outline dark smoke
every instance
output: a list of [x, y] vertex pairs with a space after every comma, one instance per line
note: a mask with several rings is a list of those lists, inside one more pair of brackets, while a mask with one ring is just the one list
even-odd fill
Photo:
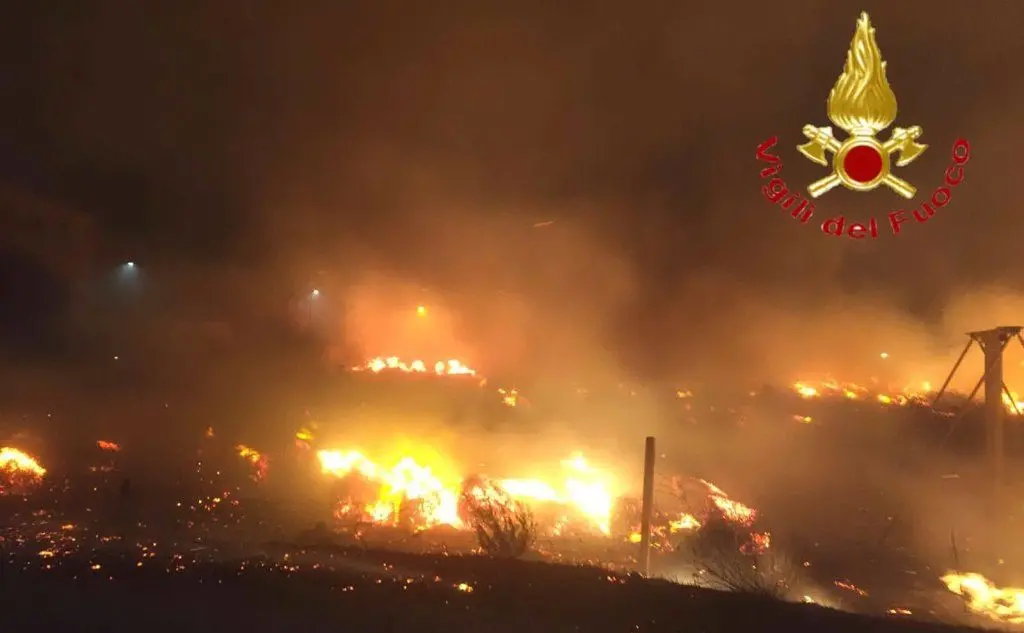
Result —
[[[70, 351], [54, 363], [7, 363], [7, 391], [44, 410], [74, 411], [45, 422], [96, 439], [94, 429], [117, 429], [163, 447], [169, 434], [186, 444], [208, 423], [233, 425], [242, 434], [288, 437], [302, 409], [338, 390], [321, 375], [380, 354], [462, 359], [496, 381], [507, 376], [523, 387], [569, 389], [579, 384], [637, 387], [629, 411], [558, 416], [502, 445], [506, 456], [555, 453], [587, 441], [622, 455], [639, 434], [656, 433], [699, 454], [723, 450], [713, 435], [684, 434], [666, 421], [661, 403], [638, 385], [665, 392], [693, 383], [737, 388], [831, 376], [863, 383], [874, 377], [896, 385], [942, 381], [970, 329], [1023, 322], [1015, 161], [1023, 93], [1006, 61], [1021, 58], [1023, 5], [1011, 3], [873, 2], [843, 11], [818, 3], [571, 2], [469, 3], [305, 2], [300, 5], [150, 4], [101, 0], [66, 11], [35, 4], [13, 10], [0, 28], [0, 71], [5, 81], [0, 179], [96, 219], [98, 254], [67, 320], [48, 326]], [[824, 173], [794, 152], [803, 124], [826, 125], [825, 106], [862, 8], [870, 13], [900, 108], [898, 124], [922, 126], [929, 150], [900, 173], [926, 193], [939, 185], [956, 137], [972, 142], [967, 178], [949, 205], [924, 225], [906, 224], [902, 235], [862, 241], [831, 237], [791, 220], [761, 197], [754, 148], [778, 134], [786, 181], [801, 188]], [[834, 215], [882, 220], [901, 201], [885, 190], [867, 194], [834, 191], [820, 201], [815, 222]], [[471, 450], [488, 441], [434, 419], [367, 419], [352, 426], [427, 435]], [[732, 472], [784, 486], [799, 479], [770, 453], [785, 448], [782, 437], [761, 438]], [[3, 304], [21, 316], [7, 330], [42, 324], [43, 302], [22, 300], [30, 275], [8, 272]], [[108, 276], [125, 259], [138, 260], [146, 286], [127, 300]], [[1007, 363], [1007, 383], [1024, 391], [1018, 355]], [[955, 386], [964, 388], [981, 372], [975, 356]], [[429, 321], [416, 321], [415, 306], [429, 307]]]

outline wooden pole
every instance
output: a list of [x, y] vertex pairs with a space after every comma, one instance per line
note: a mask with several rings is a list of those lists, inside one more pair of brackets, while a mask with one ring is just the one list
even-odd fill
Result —
[[642, 574], [646, 577], [650, 577], [650, 548], [651, 526], [653, 515], [654, 492], [655, 438], [650, 436], [645, 439], [645, 447], [642, 506], [640, 552], [640, 565]]
[[981, 332], [978, 338], [985, 355], [984, 393], [985, 399], [984, 403], [987, 439], [986, 444], [994, 494], [994, 501], [997, 506], [1001, 503], [1001, 489], [1004, 476], [1004, 436], [1005, 410], [1003, 400], [1003, 353], [1007, 338], [999, 329]]

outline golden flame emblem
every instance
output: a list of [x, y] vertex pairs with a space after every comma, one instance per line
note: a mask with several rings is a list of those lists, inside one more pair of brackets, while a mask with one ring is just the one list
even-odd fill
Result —
[[914, 186], [891, 173], [891, 165], [904, 166], [916, 159], [928, 146], [915, 142], [924, 132], [919, 126], [893, 128], [889, 141], [881, 142], [875, 136], [891, 125], [897, 117], [897, 99], [886, 78], [886, 65], [875, 39], [875, 29], [871, 27], [867, 13], [861, 13], [843, 71], [830, 93], [827, 102], [827, 115], [833, 124], [849, 135], [843, 142], [835, 138], [831, 127], [804, 126], [803, 133], [810, 140], [797, 148], [807, 159], [828, 167], [827, 155], [831, 154], [832, 173], [808, 186], [808, 194], [815, 199], [841, 184], [852, 191], [871, 191], [883, 184], [908, 200], [917, 193]]

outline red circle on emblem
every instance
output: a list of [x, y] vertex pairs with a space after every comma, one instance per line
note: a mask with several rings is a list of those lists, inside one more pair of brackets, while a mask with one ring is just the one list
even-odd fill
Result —
[[861, 145], [852, 148], [844, 155], [843, 166], [847, 176], [852, 180], [859, 183], [867, 183], [873, 181], [881, 174], [883, 166], [882, 157], [877, 150], [869, 146]]

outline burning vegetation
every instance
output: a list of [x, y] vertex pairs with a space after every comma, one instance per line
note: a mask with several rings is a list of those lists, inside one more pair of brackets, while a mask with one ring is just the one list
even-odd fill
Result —
[[35, 458], [16, 448], [8, 447], [0, 447], [0, 495], [25, 493], [31, 488], [40, 484], [47, 471], [39, 463]]
[[1024, 589], [1012, 587], [999, 587], [983, 575], [976, 573], [962, 573], [949, 572], [941, 579], [950, 591], [964, 598], [966, 606], [972, 611], [990, 619], [1006, 623], [1019, 624], [1024, 623]]
[[[335, 515], [339, 519], [393, 526], [406, 525], [418, 531], [439, 525], [460, 529], [468, 527], [459, 512], [459, 501], [482, 480], [474, 476], [444, 478], [439, 472], [456, 472], [450, 461], [438, 456], [445, 464], [423, 465], [410, 455], [401, 457], [391, 465], [383, 466], [355, 450], [319, 450], [317, 456], [322, 472], [338, 479], [340, 500]], [[609, 535], [615, 477], [591, 466], [581, 454], [575, 454], [561, 464], [564, 477], [556, 481], [517, 478], [488, 479], [485, 488], [494, 492], [494, 498], [504, 497], [536, 508], [539, 513], [556, 519], [549, 528], [555, 532], [571, 524], [582, 530]]]
[[[934, 402], [938, 393], [929, 381], [924, 381], [915, 386], [907, 386], [900, 389], [885, 389], [878, 386], [870, 387], [850, 382], [841, 382], [831, 378], [818, 381], [800, 381], [793, 383], [791, 387], [794, 393], [807, 400], [826, 398], [841, 398], [853, 401], [862, 401], [873, 402], [886, 407], [895, 406], [899, 407], [914, 406], [930, 408]], [[1007, 390], [1002, 395], [1002, 401], [1007, 413], [1013, 416], [1024, 416], [1024, 401], [1018, 393]]]
[[258, 482], [265, 479], [269, 465], [269, 461], [267, 457], [256, 450], [242, 444], [240, 444], [235, 447], [238, 455], [252, 465], [253, 470], [251, 476], [253, 480]]
[[392, 356], [390, 357], [376, 357], [368, 361], [362, 366], [353, 367], [352, 371], [368, 371], [374, 373], [378, 373], [389, 370], [407, 373], [421, 374], [432, 373], [439, 376], [476, 376], [476, 371], [466, 366], [458, 360], [439, 360], [433, 363], [428, 363], [422, 360], [413, 360], [405, 361], [398, 357]]
[[537, 535], [537, 528], [532, 510], [521, 500], [516, 499], [501, 486], [482, 478], [474, 478], [465, 482], [459, 505], [461, 523], [473, 530], [482, 550], [492, 556], [503, 558], [519, 558], [533, 545]]
[[[446, 552], [479, 552], [502, 559], [533, 555], [559, 561], [598, 563], [614, 570], [636, 569], [636, 547], [642, 540], [638, 477], [566, 445], [565, 459], [546, 464], [523, 458], [496, 469], [465, 467], [465, 454], [447, 453], [427, 440], [382, 448], [331, 439], [330, 425], [307, 417], [285, 446], [229, 442], [211, 427], [196, 435], [198, 450], [188, 484], [180, 483], [174, 507], [136, 516], [136, 493], [120, 471], [120, 456], [135, 450], [112, 439], [96, 440], [91, 451], [99, 453], [103, 466], [89, 468], [98, 479], [86, 485], [99, 492], [109, 482], [121, 485], [114, 504], [100, 492], [77, 517], [56, 509], [69, 484], [52, 481], [36, 457], [13, 445], [0, 449], [0, 495], [37, 501], [30, 513], [16, 512], [2, 536], [37, 551], [35, 564], [52, 567], [87, 548], [128, 548], [144, 566], [160, 560], [171, 570], [183, 569], [199, 557], [184, 553], [197, 542], [215, 550], [238, 538], [238, 530], [272, 529], [274, 520], [265, 508], [276, 493], [283, 499], [312, 501], [317, 527], [309, 533], [309, 543], [384, 543], [388, 547], [418, 547]], [[786, 538], [768, 529], [762, 512], [734, 497], [707, 478], [677, 472], [662, 474], [652, 513], [650, 544], [660, 573], [685, 582], [729, 590], [829, 603], [804, 594], [804, 574], [812, 562], [791, 565]], [[927, 411], [934, 391], [928, 383], [899, 390], [832, 380], [794, 382], [783, 395], [789, 406], [811, 401], [858, 402], [883, 410], [897, 407]], [[1005, 623], [1024, 623], [1024, 590], [1000, 587], [977, 573], [949, 573], [941, 579], [949, 591], [962, 597], [971, 611]], [[460, 361], [428, 362], [375, 357], [354, 373], [428, 376], [443, 381], [468, 379], [469, 388], [491, 390], [486, 379]], [[666, 393], [667, 401], [689, 412], [703, 396], [699, 389], [679, 388]], [[523, 398], [518, 389], [497, 388], [495, 405], [514, 409]], [[860, 600], [868, 600], [868, 593], [842, 577], [833, 586]], [[161, 525], [166, 535], [181, 531], [189, 536], [158, 544]], [[910, 614], [905, 606], [886, 605], [892, 615]], [[626, 386], [620, 395], [631, 399], [636, 392]], [[592, 392], [577, 390], [574, 397], [592, 398]], [[813, 418], [802, 413], [794, 417], [809, 423]]]
[[[303, 453], [314, 459], [321, 474], [333, 481], [334, 508], [332, 514], [342, 531], [349, 526], [392, 528], [413, 534], [439, 528], [474, 534], [480, 549], [495, 556], [514, 557], [523, 555], [539, 536], [556, 537], [571, 535], [636, 543], [639, 520], [638, 506], [622, 495], [619, 479], [609, 471], [592, 464], [579, 452], [559, 463], [560, 476], [553, 479], [512, 477], [506, 478], [459, 474], [452, 460], [424, 446], [417, 456], [405, 455], [391, 461], [371, 459], [358, 450], [322, 449], [310, 450], [317, 440], [311, 429], [305, 427], [296, 433], [296, 443]], [[200, 441], [203, 447], [193, 469], [200, 485], [219, 488], [176, 505], [189, 513], [183, 521], [190, 530], [211, 521], [227, 526], [240, 520], [244, 491], [239, 487], [219, 489], [225, 471], [213, 465], [210, 443], [215, 436], [209, 428]], [[0, 450], [4, 494], [27, 494], [44, 483], [47, 472], [34, 457], [16, 448], [7, 447]], [[700, 480], [706, 495], [706, 506], [728, 521], [747, 529], [752, 525], [757, 511], [732, 499], [712, 483]], [[658, 514], [660, 523], [654, 529], [667, 544], [671, 533], [699, 531], [709, 515]], [[251, 485], [262, 485], [267, 479], [271, 461], [266, 454], [239, 443], [232, 448], [246, 467]], [[120, 445], [107, 439], [96, 442], [104, 454], [120, 453]], [[102, 468], [90, 467], [93, 473], [114, 473], [115, 461]], [[120, 494], [129, 494], [126, 479]]]

